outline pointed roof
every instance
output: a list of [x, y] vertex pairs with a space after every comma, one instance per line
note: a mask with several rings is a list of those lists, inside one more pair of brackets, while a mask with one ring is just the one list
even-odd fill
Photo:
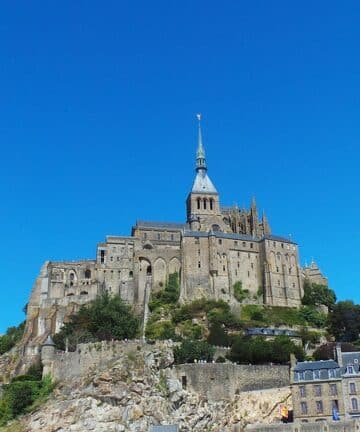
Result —
[[43, 344], [41, 345], [44, 346], [55, 346], [55, 345], [52, 339], [50, 333], [47, 338]]
[[198, 145], [196, 153], [196, 176], [192, 188], [192, 193], [202, 193], [217, 194], [217, 191], [215, 187], [207, 174], [206, 157], [205, 150], [203, 144], [201, 126], [201, 114], [197, 114], [198, 122]]
[[216, 194], [218, 193], [215, 187], [206, 172], [206, 170], [198, 170], [192, 188], [192, 193], [207, 193]]

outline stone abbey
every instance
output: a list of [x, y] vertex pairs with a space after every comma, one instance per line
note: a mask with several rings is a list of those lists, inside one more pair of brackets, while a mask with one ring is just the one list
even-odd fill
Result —
[[130, 236], [107, 236], [106, 241], [98, 244], [96, 258], [92, 260], [49, 262], [44, 264], [34, 285], [28, 305], [28, 315], [25, 337], [28, 347], [37, 348], [49, 334], [54, 334], [60, 329], [67, 316], [105, 290], [119, 295], [145, 316], [150, 294], [163, 289], [170, 274], [178, 271], [180, 278], [180, 302], [187, 302], [203, 297], [227, 301], [235, 310], [240, 305], [234, 294], [234, 285], [238, 282], [247, 297], [242, 302], [270, 305], [296, 307], [301, 305], [303, 275], [317, 282], [325, 282], [315, 265], [301, 270], [297, 244], [287, 238], [272, 234], [266, 216], [259, 217], [254, 198], [249, 210], [236, 207], [221, 207], [219, 194], [208, 174], [201, 128], [199, 120], [198, 143], [196, 157], [196, 171], [194, 183], [186, 201], [186, 223], [172, 223], [137, 221], [133, 227]]

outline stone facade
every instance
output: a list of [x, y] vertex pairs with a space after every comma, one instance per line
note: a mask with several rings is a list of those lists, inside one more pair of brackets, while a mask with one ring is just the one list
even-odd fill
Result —
[[297, 424], [299, 423], [285, 424], [280, 423], [267, 425], [257, 424], [247, 426], [245, 430], [249, 432], [358, 432], [360, 429], [360, 421], [354, 419], [350, 420], [331, 422], [323, 421], [319, 422], [307, 423]]
[[325, 419], [332, 419], [337, 414], [342, 418], [360, 417], [360, 352], [342, 352], [339, 344], [336, 349], [336, 360], [293, 363], [291, 372], [292, 392], [294, 415], [295, 420], [304, 422]]
[[249, 291], [248, 298], [243, 302], [271, 305], [297, 307], [301, 304], [302, 291], [302, 274], [299, 262], [299, 253], [297, 244], [288, 238], [272, 235], [268, 221], [264, 214], [260, 220], [254, 198], [249, 210], [236, 207], [222, 208], [218, 192], [208, 176], [204, 149], [199, 125], [199, 140], [196, 158], [196, 174], [194, 183], [186, 201], [187, 217], [186, 223], [170, 223], [139, 221], [133, 226], [130, 236], [108, 236], [105, 241], [97, 245], [96, 258], [92, 260], [49, 262], [44, 264], [34, 285], [28, 305], [28, 313], [24, 341], [27, 355], [38, 355], [40, 346], [49, 334], [54, 334], [59, 330], [69, 315], [104, 291], [118, 294], [144, 316], [144, 323], [148, 312], [147, 307], [150, 294], [164, 288], [170, 274], [176, 272], [180, 274], [181, 287], [180, 302], [187, 302], [203, 297], [227, 301], [234, 310], [240, 306], [234, 295], [234, 283], [241, 282], [242, 288]]

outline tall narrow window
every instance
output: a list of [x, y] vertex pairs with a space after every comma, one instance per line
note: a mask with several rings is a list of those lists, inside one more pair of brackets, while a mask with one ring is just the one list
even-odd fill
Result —
[[197, 198], [197, 209], [200, 209], [200, 200], [201, 202], [200, 198]]
[[351, 382], [349, 385], [349, 393], [352, 394], [356, 394], [356, 386], [354, 382]]
[[207, 209], [207, 200], [208, 199], [204, 198], [203, 203], [203, 208], [206, 209]]
[[323, 412], [323, 402], [321, 401], [316, 401], [316, 409], [318, 414], [322, 414]]
[[105, 261], [105, 252], [106, 251], [102, 250], [100, 252], [100, 262], [103, 264]]
[[300, 404], [301, 410], [301, 414], [306, 415], [308, 411], [307, 408], [307, 403], [305, 402], [301, 402]]
[[91, 271], [90, 269], [86, 269], [85, 272], [85, 277], [86, 279], [90, 279], [91, 277]]
[[301, 386], [299, 387], [300, 397], [306, 397], [306, 391], [305, 386]]
[[351, 406], [353, 411], [358, 411], [358, 402], [356, 398], [351, 398]]
[[314, 395], [318, 397], [321, 396], [321, 385], [314, 385]]
[[337, 388], [336, 384], [330, 384], [330, 392], [331, 396], [337, 396]]
[[211, 197], [210, 202], [210, 210], [213, 210], [213, 200]]

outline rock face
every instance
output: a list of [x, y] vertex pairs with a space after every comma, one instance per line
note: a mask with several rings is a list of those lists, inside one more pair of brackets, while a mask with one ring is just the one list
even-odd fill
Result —
[[164, 424], [179, 424], [181, 431], [239, 431], [247, 424], [257, 422], [269, 423], [279, 419], [279, 403], [290, 403], [290, 389], [286, 387], [275, 389], [241, 393], [232, 400], [223, 400], [212, 402], [199, 394], [183, 390], [181, 383], [177, 380], [171, 367], [173, 360], [171, 348], [160, 349], [155, 347], [152, 352], [135, 351], [126, 353], [104, 369], [91, 371], [79, 378], [60, 382], [50, 400], [38, 411], [24, 417], [21, 420], [25, 432], [81, 432], [85, 431], [108, 432], [119, 432], [126, 431], [143, 432], [148, 431], [151, 425]]

